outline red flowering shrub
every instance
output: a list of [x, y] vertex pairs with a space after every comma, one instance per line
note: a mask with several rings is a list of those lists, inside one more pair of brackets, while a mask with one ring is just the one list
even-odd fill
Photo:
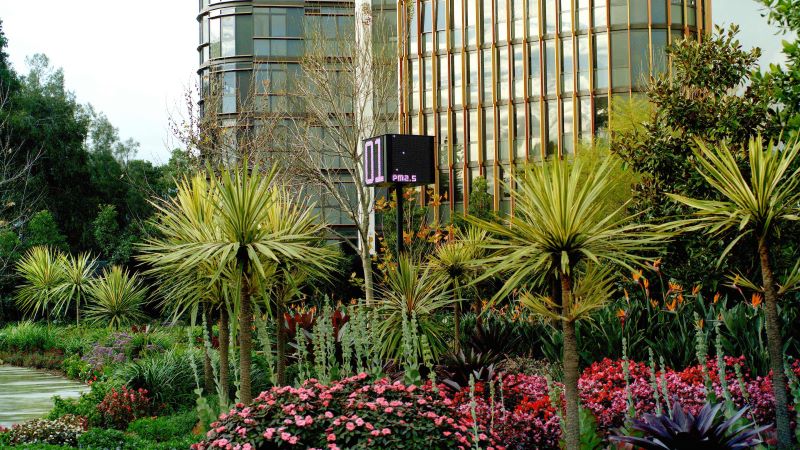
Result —
[[[621, 360], [604, 359], [589, 366], [583, 373], [579, 381], [579, 389], [583, 405], [594, 414], [600, 427], [607, 430], [622, 425], [628, 408], [624, 374]], [[742, 372], [746, 395], [743, 395], [733, 368], [736, 362], [744, 367], [744, 358], [726, 357], [726, 379], [730, 396], [737, 408], [750, 407], [749, 415], [761, 425], [766, 425], [774, 421], [774, 401], [771, 389], [771, 383], [768, 377], [750, 377], [748, 373]], [[665, 375], [670, 401], [679, 400], [688, 413], [697, 414], [706, 402], [705, 382], [702, 367], [696, 364], [681, 371], [666, 370]], [[651, 413], [655, 410], [655, 398], [652, 386], [650, 367], [642, 363], [630, 362], [630, 390], [636, 414]], [[707, 362], [707, 370], [717, 399], [723, 399], [724, 395], [715, 358]], [[659, 390], [663, 394], [660, 386], [662, 373], [658, 370]]]
[[[296, 448], [329, 449], [341, 449], [370, 447], [379, 448], [433, 449], [474, 448], [472, 432], [465, 421], [457, 418], [451, 400], [445, 397], [444, 391], [435, 392], [428, 386], [418, 387], [389, 382], [385, 379], [372, 383], [366, 381], [366, 373], [325, 386], [313, 379], [306, 381], [302, 387], [277, 387], [261, 393], [248, 408], [240, 404], [215, 422], [203, 442], [193, 445], [193, 449], [236, 448], [243, 450]], [[503, 447], [493, 445], [488, 436], [479, 431], [480, 448], [499, 449]]]
[[133, 390], [124, 386], [118, 390], [113, 387], [97, 406], [101, 424], [107, 428], [126, 429], [129, 423], [136, 419], [151, 416], [155, 413], [155, 405], [153, 400], [148, 395], [148, 391], [144, 389]]
[[[495, 402], [491, 401], [486, 383], [477, 383], [475, 387], [476, 414], [479, 425], [490, 430], [493, 435], [509, 449], [558, 449], [561, 430], [558, 416], [549, 397], [547, 383], [544, 377], [520, 374], [502, 376], [502, 389], [499, 384], [495, 388]], [[471, 424], [472, 418], [469, 389], [465, 389], [455, 394], [454, 401], [457, 405], [458, 412]]]

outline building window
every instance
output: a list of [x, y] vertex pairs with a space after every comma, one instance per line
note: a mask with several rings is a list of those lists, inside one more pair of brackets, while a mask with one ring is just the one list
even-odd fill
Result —
[[589, 37], [584, 35], [577, 37], [577, 89], [581, 92], [585, 92], [590, 90], [590, 77], [591, 79], [590, 66]]
[[482, 6], [482, 43], [486, 44], [492, 42], [492, 34], [493, 30], [492, 23], [492, 12], [493, 0], [481, 0]]
[[541, 159], [541, 138], [540, 105], [538, 101], [527, 105], [530, 109], [529, 117], [530, 131], [530, 141], [529, 158], [535, 161]]
[[450, 77], [452, 81], [452, 93], [451, 97], [453, 106], [458, 106], [463, 105], [463, 92], [461, 63], [462, 61], [461, 54], [452, 55], [450, 62]]
[[476, 30], [476, 25], [478, 16], [476, 10], [476, 0], [464, 0], [466, 3], [466, 15], [464, 18], [466, 26], [466, 37], [467, 41], [464, 45], [472, 46], [477, 45]]
[[225, 114], [236, 113], [237, 111], [237, 95], [236, 72], [227, 72], [222, 75], [222, 92], [221, 113]]
[[477, 105], [479, 101], [479, 77], [480, 79], [478, 52], [476, 51], [470, 51], [468, 55], [467, 63], [468, 67], [468, 77], [467, 84], [468, 90], [468, 104], [473, 105]]
[[650, 71], [649, 66], [649, 53], [648, 30], [632, 30], [630, 34], [631, 36], [631, 59], [632, 85], [639, 87], [643, 87], [648, 84]]
[[575, 16], [575, 22], [576, 20], [575, 29], [578, 30], [586, 30], [590, 28], [590, 24], [589, 19], [591, 11], [590, 0], [575, 0], [577, 9]]
[[612, 79], [612, 87], [617, 88], [625, 88], [631, 85], [628, 39], [628, 31], [614, 31], [610, 33], [610, 38]]
[[544, 95], [547, 96], [556, 94], [556, 75], [557, 71], [555, 42], [553, 40], [545, 41], [545, 90]]
[[648, 24], [648, 1], [640, 1], [632, 0], [630, 3], [630, 24], [635, 25], [644, 25]]
[[509, 139], [509, 130], [510, 126], [509, 121], [508, 107], [505, 105], [498, 107], [498, 128], [499, 132], [498, 147], [498, 156], [500, 161], [507, 162], [509, 161], [509, 150], [510, 146]]
[[524, 53], [522, 44], [517, 44], [513, 46], [513, 77], [512, 75], [513, 83], [513, 99], [524, 99], [524, 87], [525, 83], [524, 72]]
[[574, 141], [573, 143], [574, 135], [573, 126], [575, 118], [574, 113], [573, 99], [570, 97], [562, 100], [563, 126], [562, 141], [562, 154], [566, 155], [569, 154], [574, 154]]
[[422, 49], [423, 53], [427, 54], [433, 51], [433, 20], [432, 1], [426, 1], [422, 3], [422, 42], [423, 46]]
[[571, 6], [572, 0], [560, 0], [560, 13], [561, 17], [560, 24], [560, 32], [565, 33], [572, 33], [572, 10]]
[[498, 64], [498, 68], [496, 80], [497, 80], [497, 90], [496, 95], [498, 103], [509, 99], [509, 86], [510, 82], [509, 65], [509, 46], [497, 47]]
[[[628, 4], [627, 0], [610, 0], [610, 26], [628, 25]], [[645, 3], [641, 0], [639, 0], [639, 3]]]
[[582, 142], [590, 142], [592, 138], [592, 118], [591, 97], [579, 97], [580, 119], [580, 132], [579, 136]]
[[529, 44], [529, 97], [539, 97], [541, 94], [541, 76], [540, 53], [539, 41]]
[[570, 93], [574, 92], [574, 80], [573, 76], [574, 60], [572, 44], [572, 39], [568, 37], [561, 41], [562, 46], [561, 50], [562, 64], [561, 80], [563, 93]]
[[463, 45], [461, 32], [462, 28], [463, 13], [462, 4], [462, 0], [452, 0], [450, 14], [451, 12], [451, 46], [455, 48], [459, 48]]
[[651, 0], [651, 8], [652, 24], [667, 24], [667, 5], [666, 7], [667, 0]]
[[507, 19], [508, 17], [506, 0], [494, 0], [495, 6], [495, 20], [497, 39], [498, 42], [504, 42], [508, 40], [508, 26]]
[[593, 58], [595, 77], [594, 86], [595, 90], [606, 90], [609, 86], [609, 52], [608, 33], [600, 33], [593, 36], [594, 53]]
[[538, 0], [527, 0], [528, 30], [528, 36], [534, 39], [538, 39], [540, 35], [539, 22], [539, 15]]
[[494, 140], [495, 134], [494, 132], [495, 128], [493, 107], [484, 107], [482, 113], [483, 111], [484, 153], [483, 161], [491, 160], [495, 160], [495, 151], [494, 153], [495, 144]]
[[525, 23], [524, 11], [522, 5], [524, 0], [511, 0], [512, 30], [512, 34], [511, 38], [515, 40], [519, 40], [525, 37], [525, 33], [524, 29]]
[[468, 125], [467, 129], [469, 153], [468, 155], [470, 163], [479, 161], [479, 156], [478, 152], [479, 148], [478, 142], [479, 134], [479, 128], [480, 124], [478, 118], [478, 109], [470, 109], [468, 117]]
[[437, 91], [438, 101], [438, 107], [441, 109], [447, 109], [449, 102], [448, 94], [449, 92], [449, 76], [450, 71], [447, 63], [449, 58], [446, 54], [438, 57], [438, 66], [437, 70], [438, 78], [438, 87]]
[[609, 110], [608, 97], [602, 96], [597, 96], [595, 99], [594, 118], [595, 126], [595, 135], [602, 136], [606, 135], [608, 126]]
[[526, 140], [525, 127], [526, 120], [525, 113], [525, 103], [514, 104], [513, 126], [514, 134], [514, 150], [511, 156], [511, 160], [515, 161], [518, 159], [523, 159], [525, 156], [525, 138]]
[[210, 35], [210, 58], [219, 58], [221, 55], [221, 42], [220, 25], [221, 19], [215, 18], [210, 20], [209, 37]]
[[546, 158], [558, 154], [558, 140], [559, 136], [558, 113], [558, 105], [556, 101], [547, 101], [547, 114], [546, 118], [547, 122], [547, 137]]
[[424, 70], [422, 83], [424, 91], [424, 101], [423, 108], [426, 109], [433, 108], [433, 89], [434, 91], [432, 65], [433, 63], [431, 59], [424, 59], [421, 60]]
[[447, 10], [446, 8], [447, 0], [437, 0], [436, 5], [436, 24], [437, 46], [439, 51], [446, 50], [447, 46], [446, 32], [447, 24]]
[[493, 78], [492, 71], [493, 67], [492, 54], [492, 49], [485, 49], [481, 51], [482, 57], [482, 71], [483, 95], [482, 99], [484, 104], [492, 104], [493, 100], [492, 92], [493, 84]]
[[593, 22], [594, 28], [602, 28], [607, 27], [608, 20], [607, 15], [607, 11], [606, 0], [594, 0], [593, 11]]
[[671, 15], [671, 23], [675, 25], [682, 25], [684, 21], [683, 20], [683, 0], [671, 0], [671, 5], [670, 9]]
[[236, 47], [235, 45], [236, 41], [235, 16], [221, 17], [221, 57], [231, 57], [236, 55]]
[[696, 0], [686, 0], [687, 4], [687, 25], [691, 27], [697, 27], [696, 12]]
[[544, 34], [549, 35], [555, 34], [557, 27], [556, 4], [554, 3], [558, 0], [541, 0], [541, 6], [544, 13], [545, 23]]
[[667, 63], [666, 47], [667, 47], [667, 30], [652, 30], [652, 65], [653, 75], [656, 76], [666, 73]]

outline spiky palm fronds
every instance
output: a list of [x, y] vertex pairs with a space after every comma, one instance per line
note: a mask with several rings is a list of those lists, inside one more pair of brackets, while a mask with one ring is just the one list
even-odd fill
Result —
[[17, 263], [16, 269], [22, 280], [20, 287], [16, 295], [17, 306], [27, 315], [36, 316], [42, 313], [47, 313], [57, 300], [56, 291], [65, 278], [63, 269], [59, 262], [60, 252], [49, 247], [43, 246], [38, 246], [29, 250], [27, 254]]
[[116, 329], [133, 324], [140, 323], [148, 319], [142, 310], [147, 300], [147, 290], [139, 276], [135, 274], [130, 274], [127, 270], [113, 265], [110, 269], [106, 269], [101, 277], [92, 281], [89, 286], [88, 292], [91, 300], [86, 310], [88, 320], [96, 324], [103, 324]]

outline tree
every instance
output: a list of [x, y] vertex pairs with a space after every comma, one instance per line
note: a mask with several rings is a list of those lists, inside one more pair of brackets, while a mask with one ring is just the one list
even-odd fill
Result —
[[[397, 82], [396, 77], [396, 44], [392, 45], [388, 39], [389, 33], [371, 33], [371, 29], [387, 25], [372, 16], [368, 7], [357, 12], [363, 15], [357, 22], [355, 32], [336, 32], [331, 30], [311, 30], [306, 41], [300, 81], [293, 87], [306, 112], [305, 121], [295, 121], [292, 131], [296, 143], [285, 164], [291, 174], [304, 182], [306, 191], [320, 199], [319, 203], [335, 207], [356, 229], [358, 239], [342, 235], [338, 236], [358, 253], [364, 275], [365, 298], [368, 305], [374, 301], [373, 286], [373, 270], [371, 252], [375, 246], [370, 234], [370, 217], [374, 212], [373, 190], [364, 184], [363, 150], [362, 141], [367, 138], [388, 132], [396, 127]], [[372, 41], [363, 38], [372, 35]]]
[[25, 245], [29, 248], [40, 246], [47, 246], [62, 251], [67, 251], [69, 248], [66, 241], [66, 237], [61, 233], [53, 215], [48, 210], [43, 210], [33, 215], [27, 225], [24, 237]]
[[58, 260], [59, 256], [58, 251], [46, 246], [38, 246], [31, 249], [17, 264], [17, 270], [22, 280], [16, 296], [19, 308], [24, 312], [34, 317], [40, 313], [45, 314], [49, 322], [51, 308], [56, 298], [56, 291], [64, 279], [63, 269]]
[[[613, 158], [608, 158], [586, 171], [581, 158], [571, 164], [558, 159], [528, 168], [519, 176], [517, 189], [512, 192], [516, 206], [515, 215], [507, 220], [505, 224], [468, 217], [469, 222], [487, 231], [489, 235], [481, 246], [492, 254], [480, 262], [488, 269], [479, 280], [498, 275], [506, 276], [504, 284], [494, 297], [494, 302], [518, 290], [523, 291], [522, 298], [536, 311], [558, 320], [562, 327], [566, 414], [565, 438], [567, 450], [578, 450], [580, 445], [578, 380], [579, 372], [575, 324], [603, 305], [607, 299], [609, 271], [595, 269], [599, 265], [619, 265], [628, 268], [645, 260], [645, 253], [656, 250], [666, 237], [665, 233], [654, 232], [650, 226], [632, 223], [634, 218], [623, 214], [624, 205], [611, 214], [606, 214], [605, 197], [614, 187], [612, 174], [616, 163]], [[533, 288], [547, 283], [552, 276], [560, 283], [560, 298], [546, 298], [530, 293]]]
[[101, 277], [92, 281], [89, 285], [88, 291], [91, 301], [86, 310], [87, 320], [95, 324], [103, 323], [114, 329], [143, 322], [148, 317], [141, 311], [147, 301], [147, 289], [139, 275], [130, 273], [124, 268], [117, 266], [113, 266], [109, 269], [105, 269]]
[[[771, 96], [772, 88], [767, 84], [753, 84], [750, 76], [757, 66], [760, 49], [745, 50], [737, 39], [738, 27], [734, 26], [727, 30], [717, 28], [714, 33], [700, 40], [687, 39], [676, 42], [666, 50], [673, 70], [651, 80], [647, 88], [647, 100], [618, 98], [611, 103], [611, 150], [642, 176], [634, 186], [634, 200], [630, 205], [630, 212], [638, 213], [641, 223], [690, 214], [688, 208], [670, 201], [665, 194], [672, 192], [696, 198], [711, 198], [715, 193], [707, 188], [701, 177], [693, 169], [691, 159], [694, 138], [698, 137], [712, 143], [727, 141], [734, 148], [744, 148], [749, 138], [760, 133], [769, 136], [775, 135]], [[717, 270], [710, 270], [723, 248], [718, 240], [708, 238], [700, 233], [686, 233], [667, 245], [661, 255], [665, 262], [662, 269], [681, 284], [702, 284], [711, 290], [730, 266], [744, 267], [748, 253], [745, 248]]]
[[257, 167], [251, 168], [246, 165], [236, 169], [221, 169], [219, 176], [211, 171], [182, 182], [178, 187], [190, 201], [188, 205], [191, 209], [207, 200], [213, 207], [213, 216], [203, 221], [194, 220], [198, 216], [191, 211], [184, 211], [185, 203], [169, 201], [159, 206], [160, 216], [157, 226], [166, 238], [149, 240], [142, 248], [149, 261], [170, 271], [177, 267], [183, 270], [191, 270], [206, 262], [214, 263], [214, 276], [235, 280], [239, 290], [235, 299], [239, 322], [240, 401], [248, 403], [252, 402], [251, 381], [253, 298], [260, 283], [266, 283], [279, 267], [302, 265], [308, 269], [324, 273], [332, 265], [334, 252], [318, 243], [325, 226], [283, 186], [275, 183], [275, 172], [264, 174]]
[[[800, 143], [796, 142], [783, 149], [770, 144], [765, 148], [760, 137], [750, 140], [748, 149], [749, 163], [746, 172], [740, 168], [736, 156], [725, 143], [711, 147], [702, 142], [697, 141], [698, 149], [694, 153], [698, 172], [713, 190], [720, 194], [721, 200], [694, 199], [683, 195], [670, 194], [670, 198], [695, 210], [694, 217], [671, 223], [670, 227], [692, 231], [699, 231], [717, 236], [724, 236], [727, 231], [735, 231], [735, 236], [728, 244], [721, 256], [720, 261], [737, 244], [747, 238], [753, 238], [756, 242], [761, 270], [770, 363], [775, 404], [779, 449], [793, 448], [791, 435], [780, 321], [777, 306], [780, 295], [794, 288], [792, 284], [779, 285], [775, 276], [773, 260], [776, 253], [780, 227], [786, 223], [800, 220], [798, 216], [800, 201], [800, 170], [797, 166]], [[788, 279], [799, 281], [796, 272]], [[795, 265], [795, 272], [800, 271], [800, 265]]]
[[59, 256], [59, 263], [62, 269], [63, 278], [54, 291], [57, 301], [55, 306], [57, 314], [68, 311], [73, 302], [75, 303], [76, 325], [80, 325], [80, 314], [81, 306], [89, 295], [90, 283], [93, 277], [97, 262], [86, 252], [75, 257], [69, 254]]
[[[756, 83], [774, 87], [773, 98], [779, 106], [777, 110], [777, 125], [786, 132], [788, 138], [795, 138], [800, 130], [800, 38], [793, 41], [783, 41], [783, 52], [787, 61], [781, 65], [770, 65], [769, 70], [756, 76]], [[798, 35], [800, 31], [800, 5], [797, 0], [758, 0], [767, 7], [767, 16], [770, 22], [779, 26], [784, 33]]]
[[[483, 258], [480, 244], [486, 237], [486, 233], [471, 227], [465, 232], [456, 232], [453, 237], [437, 246], [430, 258], [430, 265], [433, 271], [448, 280], [454, 296], [453, 300], [454, 308], [454, 350], [456, 354], [460, 349], [460, 328], [462, 293], [463, 288], [470, 285], [473, 278], [477, 275], [479, 268], [474, 262]], [[482, 221], [491, 219], [481, 217]]]

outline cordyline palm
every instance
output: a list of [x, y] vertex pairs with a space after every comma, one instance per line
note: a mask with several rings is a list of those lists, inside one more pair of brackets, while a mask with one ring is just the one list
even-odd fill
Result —
[[483, 257], [482, 248], [479, 244], [487, 237], [485, 231], [471, 227], [465, 232], [457, 231], [453, 238], [437, 246], [430, 258], [430, 266], [432, 271], [439, 274], [448, 280], [453, 293], [454, 319], [454, 350], [456, 354], [460, 349], [460, 329], [462, 289], [470, 283], [477, 272], [478, 267], [475, 262]]
[[530, 294], [523, 294], [522, 300], [540, 312], [551, 311], [548, 315], [561, 321], [564, 345], [563, 352], [566, 411], [565, 441], [568, 450], [579, 449], [579, 402], [577, 381], [579, 374], [577, 344], [575, 332], [576, 322], [607, 300], [601, 295], [581, 293], [576, 281], [592, 273], [584, 268], [594, 265], [619, 265], [628, 268], [644, 260], [642, 253], [654, 250], [666, 238], [666, 233], [655, 233], [649, 226], [632, 224], [632, 217], [622, 215], [623, 207], [608, 215], [606, 198], [614, 187], [615, 162], [610, 157], [584, 171], [584, 164], [580, 159], [571, 164], [559, 159], [526, 169], [519, 177], [518, 188], [514, 190], [515, 214], [505, 225], [468, 217], [469, 221], [490, 233], [482, 246], [494, 254], [481, 261], [488, 269], [478, 280], [498, 275], [505, 275], [506, 281], [495, 297], [495, 301], [517, 290], [525, 291], [531, 287], [545, 284], [553, 276], [560, 282], [562, 298], [545, 301]]
[[449, 306], [453, 301], [446, 280], [431, 270], [430, 266], [415, 263], [410, 255], [404, 254], [398, 257], [396, 265], [391, 266], [387, 269], [383, 283], [378, 288], [380, 299], [377, 304], [377, 311], [383, 321], [380, 325], [380, 332], [383, 343], [383, 354], [388, 358], [397, 359], [402, 353], [403, 320], [416, 316], [421, 336], [425, 335], [435, 357], [446, 348], [443, 326], [432, 316], [440, 309]]
[[[293, 199], [280, 187], [273, 184], [274, 172], [265, 175], [256, 168], [244, 167], [231, 170], [223, 170], [218, 179], [214, 173], [206, 174], [211, 183], [199, 182], [200, 176], [184, 182], [183, 190], [195, 192], [196, 197], [204, 188], [214, 208], [212, 220], [193, 224], [186, 241], [173, 246], [163, 245], [170, 249], [159, 253], [164, 265], [175, 266], [180, 270], [190, 270], [199, 266], [205, 261], [215, 262], [213, 277], [224, 277], [227, 269], [234, 267], [240, 277], [240, 294], [236, 299], [239, 313], [240, 387], [240, 399], [244, 404], [252, 401], [251, 374], [253, 311], [252, 297], [258, 281], [266, 279], [271, 272], [271, 266], [296, 262], [324, 270], [329, 259], [319, 257], [321, 250], [317, 243], [324, 226], [306, 208], [297, 216], [286, 215], [276, 210], [296, 208]], [[183, 223], [182, 212], [173, 202], [159, 207], [167, 223]], [[296, 222], [275, 223], [274, 217], [289, 217]]]
[[147, 290], [142, 281], [137, 274], [130, 274], [127, 269], [112, 265], [111, 269], [106, 269], [101, 277], [90, 282], [88, 290], [90, 301], [86, 311], [87, 320], [96, 324], [105, 324], [110, 328], [116, 329], [133, 324], [141, 323], [148, 318], [142, 311], [142, 307], [146, 304]]
[[75, 302], [76, 321], [76, 325], [80, 325], [80, 310], [88, 295], [89, 287], [97, 265], [97, 260], [87, 253], [83, 253], [76, 257], [69, 255], [62, 255], [59, 259], [59, 263], [62, 267], [63, 273], [63, 277], [62, 281], [56, 288], [55, 293], [57, 301], [56, 310], [58, 314], [69, 309], [72, 303]]
[[[693, 218], [670, 223], [668, 226], [689, 231], [700, 230], [712, 235], [719, 235], [733, 229], [737, 234], [721, 255], [720, 262], [734, 246], [745, 237], [753, 237], [757, 243], [762, 275], [768, 343], [773, 389], [776, 406], [776, 420], [779, 448], [786, 449], [791, 448], [791, 436], [786, 385], [783, 366], [782, 339], [780, 333], [780, 319], [777, 308], [778, 297], [792, 286], [779, 287], [772, 269], [771, 253], [781, 222], [797, 221], [800, 204], [800, 168], [792, 170], [797, 162], [800, 151], [800, 142], [781, 150], [770, 143], [765, 149], [761, 138], [751, 139], [748, 146], [750, 175], [746, 176], [742, 173], [732, 152], [724, 143], [713, 149], [698, 141], [695, 156], [698, 171], [714, 190], [721, 195], [722, 200], [700, 200], [672, 194], [671, 198], [696, 210]], [[788, 279], [799, 281], [795, 274]]]
[[16, 269], [23, 281], [22, 282], [16, 296], [17, 304], [22, 311], [34, 317], [40, 313], [46, 314], [49, 322], [49, 313], [51, 305], [56, 299], [56, 291], [64, 280], [64, 272], [59, 260], [59, 252], [46, 246], [38, 246], [31, 249], [16, 265]]
[[[229, 354], [230, 335], [229, 308], [232, 304], [230, 290], [235, 283], [232, 276], [233, 268], [227, 268], [218, 276], [219, 263], [213, 260], [195, 261], [195, 265], [189, 265], [183, 260], [169, 257], [174, 248], [194, 243], [199, 240], [222, 239], [214, 221], [215, 208], [211, 191], [212, 186], [203, 172], [179, 182], [175, 197], [161, 203], [156, 203], [159, 213], [153, 223], [158, 232], [158, 238], [151, 239], [140, 246], [141, 253], [137, 258], [150, 266], [146, 273], [156, 278], [162, 309], [172, 311], [174, 319], [180, 317], [187, 311], [195, 312], [202, 307], [208, 326], [211, 311], [219, 311], [219, 374], [218, 386], [220, 407], [229, 408], [228, 395], [230, 391]], [[204, 350], [204, 374], [206, 378], [213, 377], [210, 355]], [[206, 380], [206, 391], [210, 390], [209, 380]]]

